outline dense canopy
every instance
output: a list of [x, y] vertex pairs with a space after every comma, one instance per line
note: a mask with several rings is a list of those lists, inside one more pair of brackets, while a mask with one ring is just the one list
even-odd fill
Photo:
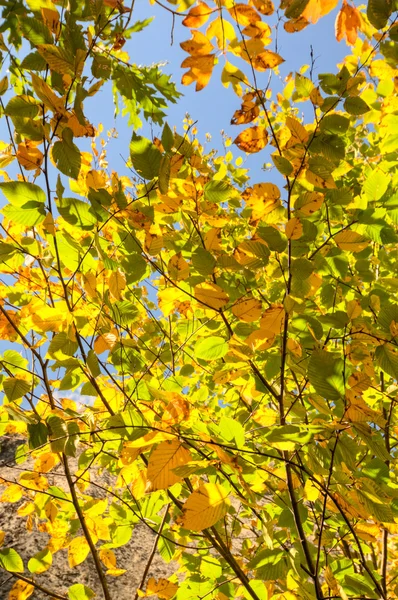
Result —
[[[278, 8], [269, 0], [155, 1], [187, 35], [183, 43], [182, 84], [204, 89], [212, 78], [221, 78], [220, 93], [236, 94], [235, 138], [225, 137], [223, 153], [208, 150], [191, 118], [178, 125], [166, 122], [167, 106], [179, 100], [182, 89], [161, 65], [138, 66], [128, 54], [131, 37], [151, 35], [150, 21], [134, 21], [134, 7], [117, 0], [3, 0], [0, 45], [5, 76], [0, 80], [1, 144], [0, 334], [1, 340], [0, 374], [3, 397], [0, 409], [0, 435], [22, 439], [15, 456], [21, 472], [16, 482], [1, 474], [2, 500], [26, 520], [26, 527], [48, 533], [48, 542], [24, 565], [10, 538], [0, 531], [0, 567], [16, 580], [8, 600], [25, 600], [31, 596], [83, 600], [94, 597], [113, 600], [109, 581], [125, 572], [113, 550], [127, 543], [140, 522], [156, 533], [157, 550], [166, 562], [175, 561], [175, 573], [167, 579], [144, 579], [135, 597], [220, 600], [397, 599], [398, 593], [397, 381], [398, 377], [398, 170], [398, 31], [396, 7], [390, 0], [369, 0], [367, 8], [336, 0], [283, 0]], [[347, 55], [334, 72], [314, 76], [311, 64], [292, 74], [274, 42], [311, 26], [332, 10], [336, 16], [336, 39], [347, 44]], [[93, 123], [89, 108], [108, 86], [131, 134], [124, 170], [116, 172], [106, 145], [114, 134]], [[38, 576], [50, 569], [54, 553], [67, 552], [71, 569], [92, 555], [99, 582], [95, 591], [78, 581], [67, 590], [49, 589]], [[261, 181], [252, 181], [243, 161], [245, 154], [256, 154], [265, 166]], [[52, 473], [62, 473], [64, 485], [52, 485]], [[107, 474], [106, 485], [99, 483], [98, 472]]]

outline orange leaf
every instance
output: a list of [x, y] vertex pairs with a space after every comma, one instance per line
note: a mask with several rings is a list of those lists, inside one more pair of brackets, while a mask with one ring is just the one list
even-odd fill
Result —
[[229, 298], [227, 294], [218, 285], [211, 283], [204, 282], [195, 286], [195, 297], [198, 301], [215, 310], [222, 308], [228, 302]]
[[256, 10], [249, 6], [245, 4], [234, 4], [232, 8], [228, 9], [229, 13], [235, 21], [241, 25], [245, 26], [253, 24], [261, 21], [261, 17]]
[[263, 316], [260, 321], [260, 331], [266, 331], [270, 333], [269, 337], [276, 335], [282, 332], [283, 327], [285, 318], [285, 310], [282, 305], [278, 305], [270, 308], [266, 310]]
[[302, 30], [309, 25], [309, 23], [307, 19], [302, 16], [300, 16], [300, 17], [296, 19], [292, 19], [284, 23], [284, 28], [286, 32], [290, 33], [294, 33], [298, 32]]
[[161, 442], [153, 451], [149, 459], [147, 475], [148, 486], [146, 492], [169, 488], [182, 479], [172, 471], [174, 468], [184, 465], [193, 459], [190, 451], [183, 447], [181, 443], [176, 440]]
[[204, 34], [197, 30], [192, 30], [192, 39], [181, 43], [180, 45], [183, 50], [192, 55], [199, 56], [205, 56], [210, 54], [214, 47], [208, 39]]
[[18, 146], [17, 157], [18, 161], [25, 169], [30, 170], [34, 170], [38, 168], [42, 163], [44, 157], [43, 153], [30, 142], [26, 141], [25, 143], [20, 143]]
[[309, 0], [301, 16], [307, 20], [315, 24], [322, 16], [324, 16], [334, 9], [338, 3], [338, 0]]
[[294, 217], [289, 220], [286, 225], [285, 233], [287, 238], [289, 239], [296, 240], [300, 238], [303, 232], [303, 227], [299, 219]]
[[270, 0], [249, 0], [249, 4], [253, 5], [260, 13], [266, 16], [269, 16], [273, 14], [274, 10], [274, 6], [272, 1]]
[[178, 589], [178, 584], [172, 582], [167, 579], [160, 578], [156, 581], [152, 576], [148, 581], [147, 585], [146, 594], [148, 596], [156, 595], [160, 598], [164, 600], [168, 600], [174, 596]]
[[240, 320], [246, 322], [251, 322], [255, 321], [260, 317], [262, 310], [262, 305], [260, 301], [253, 298], [247, 299], [242, 299], [236, 302], [236, 303], [232, 308], [232, 313]]
[[198, 5], [190, 9], [187, 16], [183, 19], [182, 24], [189, 28], [196, 28], [200, 27], [205, 23], [206, 23], [211, 13], [213, 12], [205, 2], [200, 2]]
[[268, 135], [265, 127], [257, 126], [246, 129], [240, 133], [234, 141], [234, 142], [238, 147], [241, 150], [247, 153], [254, 153], [258, 152], [263, 149], [266, 145], [268, 140]]
[[268, 69], [277, 67], [277, 66], [285, 61], [280, 55], [269, 50], [264, 50], [266, 51], [262, 52], [251, 58], [251, 63], [255, 69], [259, 71], [263, 71]]
[[335, 24], [335, 33], [337, 41], [341, 41], [345, 37], [347, 45], [348, 44], [354, 45], [357, 39], [357, 32], [361, 25], [361, 17], [357, 8], [348, 4], [344, 1], [343, 5], [337, 16]]
[[215, 55], [211, 54], [212, 55], [205, 55], [191, 56], [185, 59], [181, 65], [182, 68], [189, 68], [189, 71], [182, 76], [182, 85], [189, 85], [194, 82], [196, 82], [196, 91], [202, 90], [208, 83], [211, 77], [215, 59]]

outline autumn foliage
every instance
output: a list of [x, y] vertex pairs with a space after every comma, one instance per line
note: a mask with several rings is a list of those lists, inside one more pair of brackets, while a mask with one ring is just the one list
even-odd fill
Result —
[[[2, 340], [0, 435], [20, 439], [15, 458], [21, 474], [16, 481], [2, 477], [0, 500], [25, 520], [27, 529], [47, 533], [48, 541], [25, 564], [6, 533], [0, 532], [0, 567], [15, 579], [8, 600], [25, 600], [31, 596], [78, 600], [112, 597], [111, 580], [126, 573], [113, 550], [127, 543], [139, 522], [156, 533], [157, 552], [177, 567], [170, 579], [145, 578], [131, 597], [222, 600], [392, 599], [398, 597], [397, 385], [398, 375], [398, 171], [397, 28], [395, 6], [388, 0], [370, 0], [367, 7], [337, 0], [283, 0], [278, 7], [269, 0], [159, 3], [188, 38], [183, 42], [182, 83], [202, 90], [215, 77], [236, 96], [235, 137], [226, 138], [223, 156], [205, 149], [192, 121], [187, 120], [180, 132], [165, 121], [167, 106], [180, 98], [175, 83], [156, 65], [138, 67], [128, 55], [129, 39], [149, 23], [134, 21], [134, 7], [118, 1], [4, 0], [0, 47], [8, 73], [0, 80], [0, 104], [4, 139], [1, 143], [0, 335]], [[313, 77], [311, 64], [292, 74], [274, 42], [309, 27], [334, 10], [336, 38], [347, 42], [348, 54], [335, 71]], [[125, 171], [116, 173], [106, 147], [113, 134], [93, 123], [86, 105], [108, 85], [132, 133]], [[98, 578], [97, 590], [78, 582], [65, 591], [49, 589], [39, 576], [52, 568], [53, 555], [66, 552], [71, 570], [91, 556]], [[266, 166], [263, 181], [251, 182], [241, 155], [257, 153]], [[64, 486], [52, 485], [53, 473], [62, 473]], [[268, 84], [260, 88], [258, 76], [266, 72]], [[106, 485], [99, 483], [98, 473], [107, 473]]]

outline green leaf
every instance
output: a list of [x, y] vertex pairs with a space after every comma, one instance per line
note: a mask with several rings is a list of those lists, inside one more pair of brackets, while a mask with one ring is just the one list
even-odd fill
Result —
[[359, 116], [366, 113], [371, 110], [370, 109], [366, 102], [359, 97], [348, 97], [344, 103], [344, 109], [350, 114], [355, 116]]
[[398, 379], [398, 354], [391, 344], [387, 343], [377, 347], [375, 353], [375, 357], [377, 365], [387, 374], [391, 376], [394, 379]]
[[171, 159], [169, 155], [165, 154], [161, 158], [159, 170], [159, 189], [162, 194], [167, 194], [169, 187], [170, 176], [171, 170]]
[[313, 352], [309, 362], [308, 371], [308, 377], [311, 384], [320, 395], [327, 399], [334, 400], [340, 399], [344, 394], [345, 390], [344, 371], [344, 361], [335, 354], [323, 350], [319, 350]]
[[200, 359], [209, 361], [218, 359], [223, 357], [228, 351], [228, 344], [224, 338], [216, 336], [211, 336], [206, 339], [203, 339], [197, 342], [194, 349], [194, 353], [195, 357]]
[[234, 442], [237, 447], [242, 447], [245, 442], [245, 435], [244, 430], [241, 424], [235, 419], [229, 417], [223, 416], [220, 420], [219, 426], [222, 437], [229, 442]]
[[62, 141], [56, 141], [52, 149], [52, 156], [58, 169], [64, 174], [74, 179], [77, 179], [81, 168], [81, 155], [78, 147], [73, 142], [73, 134], [71, 128], [65, 127], [62, 132]]
[[320, 125], [320, 130], [323, 132], [335, 134], [343, 134], [347, 131], [350, 126], [350, 120], [342, 115], [336, 114], [330, 114], [332, 115], [327, 115], [321, 120]]
[[390, 180], [389, 176], [380, 169], [376, 167], [366, 179], [364, 184], [363, 189], [368, 199], [372, 201], [376, 201], [380, 199], [385, 193], [389, 185]]
[[6, 106], [4, 111], [7, 116], [14, 117], [21, 117], [32, 118], [36, 117], [39, 111], [40, 106], [37, 100], [31, 96], [25, 95], [14, 96], [14, 97], [10, 99]]
[[273, 161], [275, 166], [280, 173], [285, 176], [290, 176], [293, 171], [293, 167], [291, 163], [285, 158], [284, 157], [279, 155], [280, 154], [273, 154], [271, 157]]
[[49, 415], [46, 420], [49, 432], [50, 444], [52, 452], [63, 452], [67, 441], [67, 429], [66, 424], [59, 416], [55, 415]]
[[35, 573], [39, 574], [44, 572], [48, 570], [51, 566], [53, 557], [51, 552], [47, 547], [41, 551], [35, 554], [28, 562], [28, 568], [31, 573]]
[[42, 422], [32, 424], [28, 424], [29, 444], [29, 449], [34, 449], [42, 446], [47, 443], [48, 437], [48, 431], [47, 426]]
[[6, 198], [13, 206], [20, 207], [25, 207], [30, 202], [38, 204], [45, 204], [46, 198], [45, 192], [38, 186], [28, 182], [12, 181], [10, 182], [4, 182], [0, 183], [0, 188]]
[[21, 573], [24, 571], [24, 567], [22, 559], [18, 553], [14, 549], [10, 548], [0, 549], [0, 566], [7, 571], [14, 573]]
[[141, 136], [137, 136], [134, 132], [130, 145], [130, 155], [133, 166], [139, 175], [145, 179], [150, 180], [159, 175], [159, 172], [162, 155], [159, 149], [149, 140]]
[[68, 588], [68, 596], [69, 600], [90, 600], [96, 595], [94, 591], [82, 584], [75, 584]]
[[7, 397], [10, 402], [17, 400], [21, 398], [31, 390], [31, 384], [24, 380], [16, 377], [12, 377], [4, 380], [3, 383], [3, 388], [5, 393]]
[[92, 229], [97, 223], [97, 218], [90, 204], [75, 198], [62, 198], [58, 203], [58, 209], [62, 217], [70, 224], [82, 229]]
[[43, 204], [39, 204], [35, 202], [29, 201], [23, 206], [14, 206], [10, 204], [5, 206], [2, 210], [4, 215], [11, 221], [17, 224], [24, 225], [28, 227], [32, 227], [43, 222], [46, 216], [46, 212]]
[[256, 576], [266, 581], [269, 581], [283, 578], [286, 572], [287, 568], [286, 556], [283, 550], [275, 549], [276, 550], [266, 549], [261, 551], [253, 558], [252, 558], [248, 564], [248, 569], [254, 569], [256, 573]]
[[377, 29], [381, 29], [385, 27], [390, 16], [392, 12], [392, 0], [368, 0], [367, 9], [367, 16], [371, 24]]
[[227, 202], [233, 192], [232, 186], [227, 182], [223, 180], [213, 180], [205, 185], [204, 190], [204, 194], [207, 201], [216, 203]]

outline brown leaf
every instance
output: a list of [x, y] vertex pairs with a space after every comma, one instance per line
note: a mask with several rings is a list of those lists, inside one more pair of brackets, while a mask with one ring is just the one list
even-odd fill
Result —
[[268, 135], [265, 127], [259, 126], [254, 126], [243, 131], [238, 135], [234, 142], [238, 147], [241, 150], [247, 153], [254, 153], [258, 152], [263, 149], [266, 145], [268, 140]]

